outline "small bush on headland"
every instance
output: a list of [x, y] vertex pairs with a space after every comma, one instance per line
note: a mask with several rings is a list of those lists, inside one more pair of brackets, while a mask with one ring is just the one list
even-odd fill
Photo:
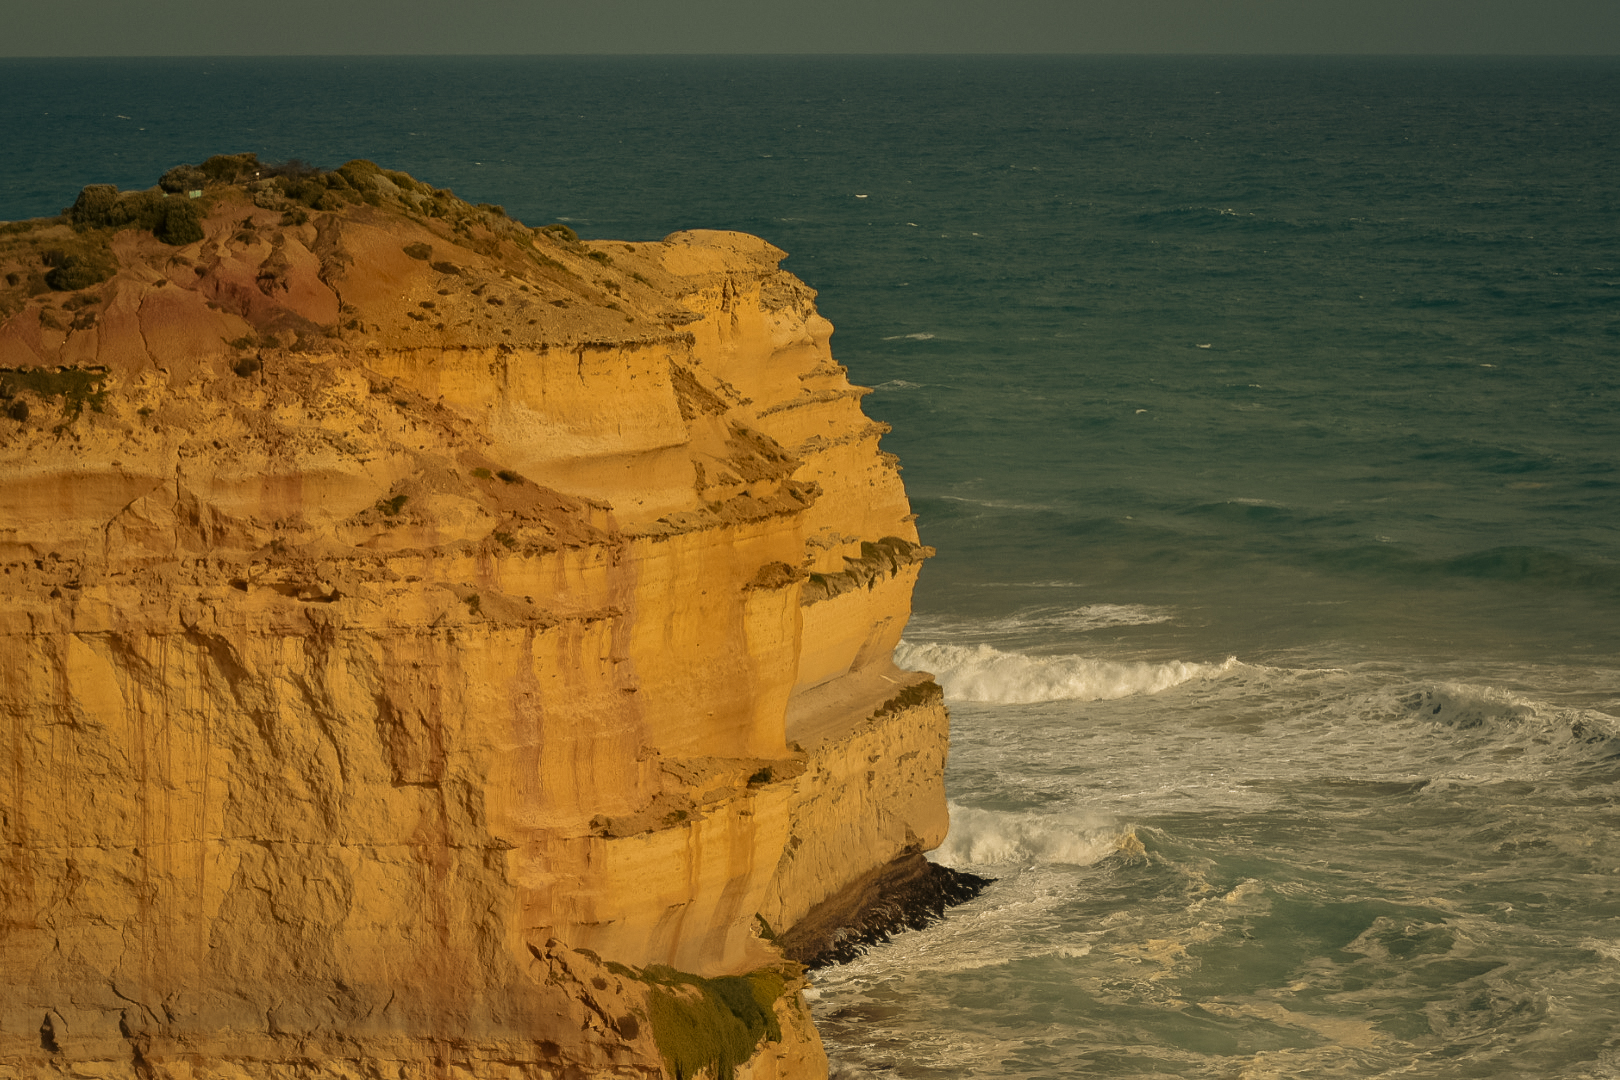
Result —
[[116, 272], [116, 266], [106, 253], [98, 252], [71, 254], [53, 249], [45, 252], [44, 260], [50, 268], [45, 274], [45, 282], [53, 291], [76, 291], [109, 279]]
[[99, 228], [116, 229], [133, 226], [151, 230], [161, 241], [178, 246], [201, 240], [204, 236], [198, 207], [188, 199], [167, 197], [158, 191], [119, 192], [114, 185], [89, 185], [83, 189], [73, 205], [66, 212], [69, 222], [80, 229]]
[[159, 181], [159, 187], [167, 193], [181, 193], [205, 188], [208, 182], [208, 175], [199, 168], [191, 165], [179, 165], [165, 172]]
[[273, 174], [271, 170], [278, 167], [262, 164], [252, 152], [233, 155], [214, 155], [200, 165], [179, 165], [167, 171], [159, 181], [159, 187], [165, 192], [178, 193], [204, 189], [210, 186], [233, 184], [249, 181]]
[[154, 234], [165, 243], [175, 246], [180, 246], [202, 240], [205, 234], [201, 224], [202, 218], [195, 204], [189, 201], [166, 200], [159, 223], [153, 229]]

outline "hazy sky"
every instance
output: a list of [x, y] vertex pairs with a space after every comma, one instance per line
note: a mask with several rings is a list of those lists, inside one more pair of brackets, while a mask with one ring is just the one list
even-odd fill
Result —
[[1044, 52], [1073, 53], [1406, 53], [1620, 54], [1620, 0], [618, 0], [145, 0], [21, 0], [4, 15], [0, 56], [581, 53], [907, 53]]

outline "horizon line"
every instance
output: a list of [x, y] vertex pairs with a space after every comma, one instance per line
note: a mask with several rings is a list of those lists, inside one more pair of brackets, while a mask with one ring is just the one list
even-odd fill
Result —
[[747, 52], [650, 51], [632, 52], [461, 52], [201, 53], [148, 54], [144, 53], [0, 54], [0, 60], [177, 60], [294, 59], [505, 59], [517, 58], [622, 59], [662, 58], [675, 59], [719, 59], [756, 58], [762, 59], [935, 58], [1149, 58], [1434, 59], [1620, 59], [1620, 51], [1588, 52], [1356, 52], [1260, 52], [1187, 50], [1156, 52], [1112, 51], [1001, 51], [979, 52], [926, 51], [894, 52], [866, 50], [859, 51]]

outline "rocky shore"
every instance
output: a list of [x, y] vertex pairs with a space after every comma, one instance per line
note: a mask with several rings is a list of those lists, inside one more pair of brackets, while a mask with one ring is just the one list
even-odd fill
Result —
[[800, 993], [805, 965], [840, 957], [973, 893], [976, 884], [921, 859], [944, 838], [947, 716], [933, 679], [890, 662], [924, 558], [896, 464], [832, 353], [810, 289], [777, 266], [785, 254], [752, 235], [694, 231], [651, 242], [582, 241], [562, 225], [534, 229], [401, 173], [356, 160], [337, 170], [275, 169], [239, 154], [173, 170], [150, 192], [87, 187], [63, 217], [0, 225], [0, 835], [0, 1077], [824, 1077], [827, 1064]]

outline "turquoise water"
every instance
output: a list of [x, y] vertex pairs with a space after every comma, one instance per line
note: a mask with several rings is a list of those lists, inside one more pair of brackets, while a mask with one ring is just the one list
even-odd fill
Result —
[[953, 704], [952, 835], [936, 857], [1000, 879], [944, 922], [819, 976], [816, 1010], [841, 1077], [1616, 1077], [1620, 1065], [1620, 234], [1620, 62], [1584, 60], [763, 58], [700, 59], [0, 62], [0, 218], [54, 212], [90, 181], [146, 186], [173, 163], [237, 149], [331, 165], [365, 155], [537, 224], [563, 219], [584, 235], [645, 239], [686, 227], [744, 228], [777, 242], [839, 329], [833, 348], [892, 432], [925, 539], [941, 551], [925, 570], [900, 660], [937, 672]]

